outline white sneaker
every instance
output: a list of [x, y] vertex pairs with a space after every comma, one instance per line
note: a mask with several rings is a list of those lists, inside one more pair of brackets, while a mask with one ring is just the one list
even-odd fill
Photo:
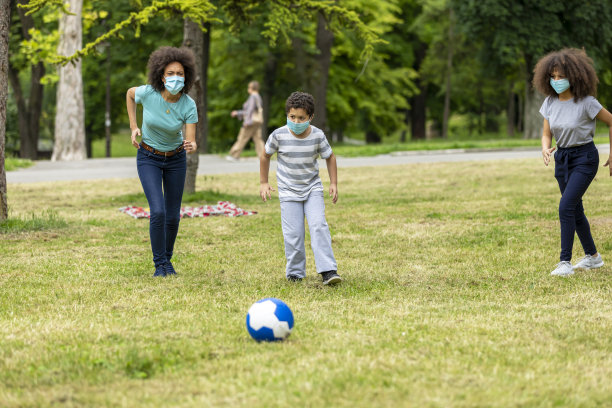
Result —
[[583, 258], [575, 265], [572, 267], [575, 269], [592, 269], [602, 267], [604, 264], [600, 254], [598, 252], [597, 256], [587, 255]]
[[234, 157], [230, 155], [228, 155], [225, 157], [227, 161], [234, 162], [239, 162], [237, 161], [239, 160]]
[[557, 265], [556, 269], [551, 272], [551, 275], [556, 276], [568, 276], [574, 274], [574, 271], [570, 262], [568, 261], [562, 261]]

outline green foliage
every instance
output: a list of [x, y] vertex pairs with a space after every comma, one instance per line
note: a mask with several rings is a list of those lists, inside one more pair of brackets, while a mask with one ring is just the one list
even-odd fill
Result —
[[5, 166], [5, 171], [11, 171], [15, 170], [19, 168], [25, 168], [29, 167], [34, 164], [31, 160], [27, 159], [22, 159], [9, 156], [5, 157], [4, 168]]

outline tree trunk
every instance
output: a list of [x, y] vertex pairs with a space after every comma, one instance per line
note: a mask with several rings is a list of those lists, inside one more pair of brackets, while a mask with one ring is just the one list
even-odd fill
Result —
[[539, 110], [545, 98], [537, 92], [531, 85], [531, 80], [526, 85], [524, 110], [523, 114], [524, 120], [524, 130], [523, 139], [538, 139], [542, 137], [543, 117], [539, 114]]
[[105, 102], [105, 157], [111, 157], [111, 90], [111, 47], [110, 42], [107, 44], [106, 55], [106, 79]]
[[[16, 101], [18, 113], [18, 125], [20, 140], [20, 157], [34, 160], [37, 159], [39, 132], [39, 126], [42, 109], [43, 92], [44, 88], [40, 81], [45, 73], [45, 68], [42, 62], [30, 66], [31, 73], [30, 74], [29, 97], [27, 98], [23, 95], [23, 91], [19, 78], [20, 69], [9, 62], [9, 77]], [[18, 13], [21, 25], [21, 38], [24, 40], [31, 40], [30, 30], [34, 27], [34, 22], [31, 16], [26, 15], [26, 10], [16, 6], [19, 4], [27, 4], [27, 0], [20, 0], [16, 2], [12, 2], [13, 7], [12, 11]]]
[[332, 53], [332, 49], [334, 38], [334, 34], [327, 26], [328, 22], [323, 13], [319, 11], [318, 16], [316, 39], [316, 43], [319, 53], [316, 59], [316, 72], [315, 76], [316, 80], [313, 85], [313, 91], [315, 102], [315, 116], [312, 124], [328, 133], [326, 105], [326, 96]]
[[[415, 85], [419, 92], [411, 98], [411, 136], [413, 140], [426, 138], [426, 111], [427, 85], [420, 74], [419, 76], [415, 81]], [[413, 67], [416, 72], [420, 72], [421, 65], [426, 55], [427, 48], [427, 44], [421, 42], [415, 52], [415, 61]]]
[[10, 0], [0, 0], [0, 221], [6, 220], [8, 215], [7, 194], [7, 188], [5, 168], [5, 147], [6, 125], [6, 111], [8, 95], [9, 36], [10, 28]]
[[454, 42], [453, 29], [453, 11], [451, 7], [449, 11], [449, 22], [448, 37], [447, 60], [445, 84], [444, 111], [443, 110], [442, 138], [445, 139], [448, 137], [448, 128], [450, 116], [451, 88], [451, 80]]
[[[55, 142], [51, 161], [70, 160], [82, 160], [87, 158], [85, 137], [83, 87], [81, 69], [81, 61], [79, 60], [74, 63], [69, 63], [59, 68], [59, 80], [57, 88], [57, 110], [55, 118]], [[69, 7], [71, 14], [62, 14], [59, 27], [60, 39], [58, 50], [59, 55], [71, 55], [82, 47], [82, 26], [81, 17], [83, 0], [70, 0]]]
[[277, 55], [273, 51], [269, 51], [266, 62], [265, 61], [263, 84], [261, 95], [262, 95], [262, 101], [264, 112], [264, 118], [262, 126], [263, 138], [265, 143], [268, 135], [268, 124], [270, 116], [271, 96], [274, 95], [276, 74], [276, 71], [278, 59]]
[[513, 137], [515, 133], [516, 113], [516, 104], [515, 95], [512, 89], [512, 83], [509, 88], [511, 88], [508, 95], [507, 107], [506, 111], [507, 115], [507, 132], [508, 136]]
[[[195, 56], [196, 64], [196, 78], [194, 84], [191, 89], [189, 94], [195, 102], [198, 110], [198, 123], [196, 126], [196, 142], [201, 139], [202, 129], [202, 99], [203, 99], [201, 70], [203, 50], [203, 34], [199, 26], [189, 19], [185, 19], [184, 24], [184, 31], [183, 46], [191, 49]], [[199, 163], [199, 152], [187, 154], [187, 170], [184, 189], [185, 193], [193, 194], [196, 189], [196, 183], [197, 171]]]
[[206, 30], [203, 34], [203, 49], [200, 70], [200, 81], [202, 94], [201, 107], [199, 119], [201, 123], [201, 132], [198, 136], [197, 142], [198, 144], [198, 153], [204, 154], [208, 152], [208, 124], [207, 111], [208, 107], [207, 100], [208, 69], [210, 62], [210, 51], [211, 29], [212, 27], [210, 21], [204, 24]]

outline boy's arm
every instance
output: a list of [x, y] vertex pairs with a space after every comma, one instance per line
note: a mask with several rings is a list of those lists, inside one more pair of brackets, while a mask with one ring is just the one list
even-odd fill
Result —
[[260, 196], [264, 202], [271, 198], [271, 192], [274, 191], [269, 184], [268, 180], [271, 154], [270, 155], [265, 152], [264, 151], [260, 158]]
[[332, 198], [332, 202], [335, 204], [338, 198], [337, 181], [337, 167], [336, 158], [333, 153], [326, 159], [326, 163], [330, 180], [330, 185], [329, 194]]

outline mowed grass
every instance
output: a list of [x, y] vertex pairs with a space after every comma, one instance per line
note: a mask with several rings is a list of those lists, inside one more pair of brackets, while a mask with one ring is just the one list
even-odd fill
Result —
[[[587, 407], [612, 405], [612, 181], [603, 167], [584, 199], [596, 243], [608, 265], [567, 278], [550, 277], [559, 253], [557, 206], [559, 195], [552, 168], [545, 168], [538, 159], [339, 169], [340, 200], [335, 206], [326, 198], [328, 221], [343, 283], [337, 287], [322, 287], [308, 247], [307, 280], [297, 284], [284, 281], [284, 259], [278, 199], [264, 204], [258, 198], [258, 174], [208, 176], [198, 178], [199, 193], [186, 199], [185, 204], [203, 204], [226, 198], [258, 214], [250, 217], [183, 219], [173, 260], [179, 276], [153, 280], [147, 221], [133, 219], [117, 211], [121, 205], [147, 205], [137, 179], [9, 185], [10, 217], [26, 220], [45, 211], [55, 214], [48, 228], [5, 229], [0, 235], [0, 406], [253, 407], [391, 407], [554, 406]], [[296, 325], [288, 341], [261, 345], [251, 340], [245, 328], [245, 314], [252, 303], [270, 295], [284, 300], [293, 310]], [[579, 243], [575, 243], [575, 259], [582, 256]]]

